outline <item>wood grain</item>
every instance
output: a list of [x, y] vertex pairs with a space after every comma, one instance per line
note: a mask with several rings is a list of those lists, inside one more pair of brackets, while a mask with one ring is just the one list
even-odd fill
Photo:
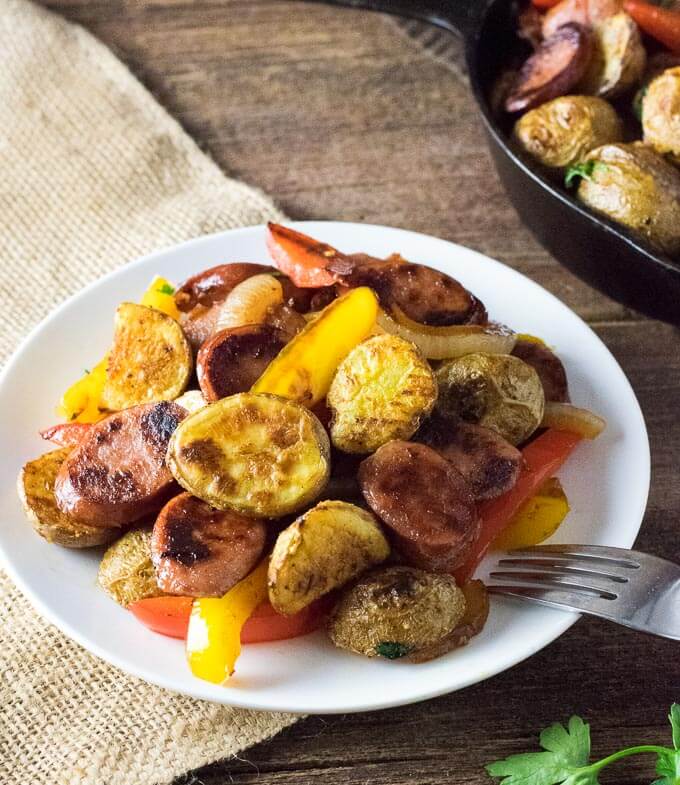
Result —
[[[680, 511], [678, 397], [680, 386], [680, 335], [675, 329], [637, 316], [595, 292], [558, 266], [525, 230], [506, 201], [484, 145], [481, 126], [463, 80], [429, 56], [391, 22], [377, 15], [274, 0], [49, 0], [43, 4], [84, 25], [113, 48], [224, 170], [268, 191], [292, 217], [366, 221], [401, 226], [441, 236], [480, 250], [530, 275], [591, 322], [628, 374], [641, 402], [650, 432], [654, 482], [639, 547], [680, 561]], [[631, 742], [667, 742], [666, 712], [673, 699], [680, 700], [680, 662], [676, 644], [640, 636], [594, 620], [583, 620], [546, 650], [508, 672], [467, 690], [414, 706], [377, 713], [306, 719], [270, 742], [249, 750], [242, 759], [222, 762], [187, 776], [182, 783], [310, 783], [322, 777], [325, 784], [488, 783], [482, 764], [505, 754], [532, 749], [541, 726], [578, 712], [593, 723], [595, 753], [603, 754]], [[649, 760], [628, 762], [606, 781], [641, 785], [653, 778]]]

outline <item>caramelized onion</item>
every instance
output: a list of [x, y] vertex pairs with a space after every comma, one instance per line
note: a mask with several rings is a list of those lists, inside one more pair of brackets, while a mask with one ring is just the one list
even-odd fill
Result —
[[543, 420], [540, 427], [575, 433], [586, 439], [596, 439], [606, 426], [606, 421], [599, 416], [587, 410], [569, 404], [546, 401]]
[[387, 332], [401, 337], [415, 344], [428, 359], [452, 359], [473, 353], [510, 354], [516, 342], [516, 335], [505, 326], [493, 322], [485, 325], [473, 324], [436, 327], [422, 324], [412, 320], [401, 311], [397, 306], [393, 306], [390, 313], [380, 310], [377, 321], [378, 325]]
[[259, 274], [246, 279], [233, 288], [222, 305], [217, 319], [215, 332], [225, 329], [247, 325], [265, 323], [269, 309], [283, 303], [283, 290], [280, 282], [273, 275]]

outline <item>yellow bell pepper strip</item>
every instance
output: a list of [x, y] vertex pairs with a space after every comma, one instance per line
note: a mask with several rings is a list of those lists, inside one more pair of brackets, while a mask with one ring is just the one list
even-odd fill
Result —
[[250, 390], [255, 393], [268, 393], [291, 399], [308, 407], [312, 407], [326, 396], [338, 366], [351, 350], [372, 332], [378, 313], [378, 299], [369, 287], [358, 287], [332, 302], [289, 343], [270, 364]]
[[[58, 415], [69, 421], [89, 423], [98, 421], [108, 413], [100, 407], [102, 391], [106, 380], [107, 356], [105, 356], [94, 368], [69, 387], [63, 395], [57, 410]], [[180, 318], [174, 299], [174, 287], [164, 278], [156, 275], [141, 298], [141, 304], [158, 310], [176, 319]]]
[[506, 529], [502, 531], [491, 547], [495, 550], [509, 550], [528, 547], [539, 544], [549, 538], [558, 528], [564, 520], [570, 509], [567, 497], [558, 478], [552, 477], [545, 482], [536, 495], [531, 498], [522, 506]]
[[149, 307], [156, 309], [177, 320], [179, 319], [179, 311], [175, 303], [174, 295], [175, 289], [171, 283], [161, 276], [155, 276], [148, 288], [140, 300], [140, 304]]
[[101, 395], [106, 378], [106, 371], [108, 356], [105, 356], [91, 371], [87, 371], [84, 376], [69, 387], [63, 395], [57, 410], [57, 414], [67, 420], [84, 423], [92, 423], [101, 419], [107, 412], [100, 410]]
[[221, 598], [198, 598], [193, 601], [186, 641], [186, 654], [193, 675], [209, 682], [221, 684], [231, 676], [241, 649], [241, 629], [257, 607], [268, 598], [267, 582], [268, 558], [264, 558], [249, 575], [238, 583]]

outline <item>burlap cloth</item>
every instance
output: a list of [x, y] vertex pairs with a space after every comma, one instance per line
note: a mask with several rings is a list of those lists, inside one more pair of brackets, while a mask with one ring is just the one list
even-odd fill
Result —
[[[82, 29], [24, 0], [0, 0], [0, 361], [4, 361], [25, 332], [67, 296], [105, 272], [154, 249], [217, 230], [260, 223], [279, 214], [270, 201], [257, 191], [226, 178], [113, 55]], [[294, 721], [294, 717], [226, 708], [181, 697], [143, 683], [94, 658], [40, 618], [6, 576], [0, 572], [0, 784], [5, 785], [85, 785], [149, 785], [166, 782], [188, 770], [231, 755], [275, 733]]]

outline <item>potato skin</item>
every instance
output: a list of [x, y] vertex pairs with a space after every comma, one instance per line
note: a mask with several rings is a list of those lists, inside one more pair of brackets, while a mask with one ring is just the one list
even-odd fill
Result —
[[408, 439], [417, 429], [421, 421], [433, 408], [437, 394], [437, 387], [432, 369], [414, 345], [396, 336], [385, 334], [372, 337], [355, 347], [340, 365], [329, 390], [327, 401], [332, 411], [331, 438], [337, 448], [349, 453], [370, 453], [392, 439]]
[[653, 149], [640, 143], [605, 145], [590, 152], [584, 160], [585, 164], [592, 162], [592, 175], [581, 180], [577, 193], [578, 198], [588, 206], [631, 229], [658, 249], [672, 255], [680, 252], [680, 172]]
[[391, 551], [377, 521], [371, 513], [356, 506], [342, 501], [322, 501], [279, 534], [270, 559], [268, 577], [270, 603], [281, 614], [294, 614], [328, 592], [345, 584], [366, 570], [385, 560]]
[[443, 364], [436, 372], [440, 390], [437, 408], [445, 416], [453, 416], [494, 430], [513, 445], [518, 445], [527, 439], [539, 425], [543, 417], [545, 398], [542, 384], [536, 370], [515, 356], [483, 354], [467, 355]]
[[97, 580], [102, 589], [119, 604], [125, 607], [136, 601], [152, 597], [163, 596], [164, 592], [158, 587], [151, 559], [151, 531], [146, 529], [136, 529], [129, 532], [108, 548], [100, 563]]
[[452, 576], [428, 573], [410, 567], [394, 566], [378, 569], [364, 576], [343, 595], [332, 612], [328, 624], [329, 637], [336, 646], [370, 657], [382, 656], [392, 659], [413, 654], [438, 643], [454, 630], [463, 617], [466, 609], [465, 598]]
[[120, 534], [111, 528], [90, 525], [76, 520], [59, 509], [54, 494], [54, 482], [61, 466], [74, 447], [65, 447], [47, 453], [25, 464], [20, 473], [18, 480], [18, 492], [26, 514], [38, 534], [48, 541], [68, 548], [85, 548], [108, 544]]
[[658, 152], [662, 154], [670, 154], [674, 161], [680, 165], [680, 66], [666, 70], [650, 82], [642, 100], [642, 123], [645, 143], [649, 144]]
[[139, 404], [174, 399], [181, 395], [186, 388], [193, 369], [192, 351], [179, 323], [160, 311], [133, 303], [122, 303], [116, 311], [113, 346], [109, 354], [106, 380], [102, 394], [103, 405], [110, 410], [119, 411]]
[[627, 13], [621, 12], [598, 21], [594, 26], [594, 44], [591, 62], [583, 79], [576, 89], [587, 94], [608, 98], [615, 98], [631, 89], [640, 82], [644, 74], [647, 58], [638, 27]]
[[301, 405], [277, 396], [265, 394], [241, 393], [220, 400], [194, 413], [181, 423], [170, 440], [166, 460], [172, 474], [185, 489], [217, 509], [231, 510], [256, 517], [272, 518], [298, 511], [317, 498], [328, 480], [330, 463], [330, 446], [327, 434], [316, 416]]
[[518, 146], [541, 164], [552, 169], [561, 169], [573, 165], [594, 148], [608, 143], [621, 141], [623, 137], [623, 124], [615, 109], [605, 100], [591, 96], [569, 95], [556, 98], [524, 114], [516, 123], [514, 129], [514, 138]]

